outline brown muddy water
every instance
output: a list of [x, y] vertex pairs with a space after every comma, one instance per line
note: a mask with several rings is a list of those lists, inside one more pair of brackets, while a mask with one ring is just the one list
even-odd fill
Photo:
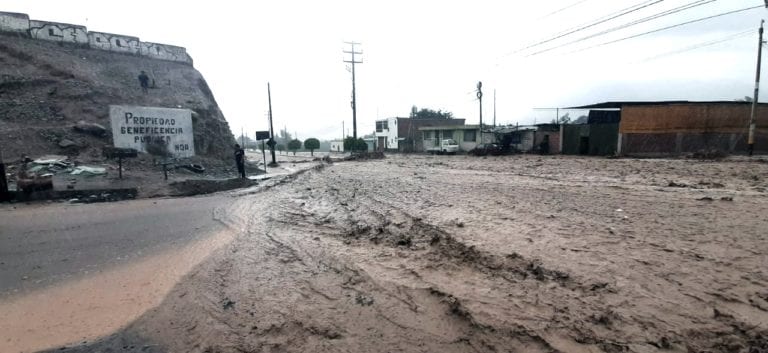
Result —
[[[258, 192], [233, 193], [233, 203], [222, 214], [235, 235], [173, 286], [151, 289], [167, 295], [161, 302], [144, 301], [136, 294], [126, 294], [121, 301], [138, 302], [125, 318], [151, 307], [121, 330], [104, 323], [102, 339], [84, 344], [56, 347], [50, 351], [187, 352], [768, 352], [768, 275], [767, 271], [768, 235], [768, 164], [735, 158], [723, 161], [602, 159], [596, 158], [520, 156], [477, 158], [462, 156], [391, 156], [383, 160], [335, 164], [297, 176], [290, 182]], [[116, 275], [106, 286], [118, 287], [136, 278]], [[86, 316], [97, 307], [72, 307], [72, 315]], [[79, 328], [79, 318], [62, 324]]]

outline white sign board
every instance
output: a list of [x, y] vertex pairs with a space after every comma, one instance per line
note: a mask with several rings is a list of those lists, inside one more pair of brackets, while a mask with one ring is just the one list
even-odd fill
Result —
[[153, 143], [167, 149], [170, 154], [175, 157], [189, 157], [194, 156], [194, 143], [191, 114], [191, 110], [163, 108], [127, 106], [110, 105], [110, 117], [114, 143], [114, 147], [131, 148], [141, 152], [147, 152], [147, 147]]

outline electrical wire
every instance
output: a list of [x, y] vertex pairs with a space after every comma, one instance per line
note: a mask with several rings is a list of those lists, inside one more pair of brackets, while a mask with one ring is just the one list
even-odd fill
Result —
[[508, 54], [518, 53], [525, 50], [551, 42], [564, 37], [587, 29], [612, 20], [660, 3], [666, 0], [648, 0], [626, 8], [605, 16], [594, 21], [586, 24], [574, 27], [552, 37], [532, 44]]
[[618, 39], [602, 43], [595, 45], [570, 52], [568, 54], [576, 53], [595, 48], [643, 36], [683, 26], [728, 15], [734, 14], [751, 10], [764, 7], [764, 5], [759, 5], [757, 6], [749, 7], [722, 13], [710, 16], [700, 18], [684, 22], [669, 26], [664, 27], [641, 33]]
[[526, 57], [534, 56], [540, 54], [574, 44], [617, 31], [624, 29], [660, 18], [677, 13], [715, 2], [719, 0], [696, 0], [696, 1], [668, 10], [652, 15], [618, 26], [608, 29], [559, 45], [545, 49], [526, 55]]
[[750, 29], [745, 31], [744, 31], [727, 36], [719, 39], [695, 44], [688, 47], [673, 51], [668, 52], [645, 58], [638, 62], [646, 62], [654, 60], [660, 58], [673, 55], [680, 54], [686, 52], [691, 51], [705, 47], [714, 45], [729, 41], [743, 37], [754, 33], [754, 29]]
[[539, 18], [540, 20], [543, 19], [547, 18], [556, 14], [564, 11], [581, 4], [590, 0], [582, 0], [552, 12]]

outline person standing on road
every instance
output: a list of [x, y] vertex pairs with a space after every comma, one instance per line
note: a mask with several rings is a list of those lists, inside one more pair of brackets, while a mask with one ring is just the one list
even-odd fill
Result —
[[140, 84], [142, 90], [144, 94], [148, 93], [149, 82], [149, 78], [147, 75], [145, 71], [141, 71], [140, 75], [138, 77]]
[[237, 167], [239, 176], [243, 179], [245, 179], [246, 178], [244, 161], [244, 150], [239, 144], [235, 144], [234, 146], [235, 150], [234, 154]]

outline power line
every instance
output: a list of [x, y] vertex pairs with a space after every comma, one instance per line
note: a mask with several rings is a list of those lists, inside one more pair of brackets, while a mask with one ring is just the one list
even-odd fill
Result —
[[681, 49], [664, 53], [643, 59], [639, 62], [645, 62], [668, 56], [679, 54], [686, 52], [691, 51], [705, 47], [714, 45], [750, 35], [754, 32], [753, 28], [748, 30], [744, 31], [727, 36], [719, 39], [710, 41], [698, 43], [688, 47]]
[[735, 10], [701, 18], [680, 23], [673, 25], [660, 28], [626, 37], [602, 43], [595, 45], [570, 52], [571, 53], [575, 53], [580, 52], [598, 47], [616, 43], [622, 41], [636, 38], [642, 36], [659, 32], [670, 29], [679, 27], [690, 24], [699, 22], [724, 16], [742, 12], [764, 7], [764, 5], [759, 5], [757, 6], [749, 7], [737, 10]]
[[538, 19], [544, 19], [551, 16], [564, 11], [581, 4], [590, 0], [582, 0], [577, 2], [559, 9], [550, 13], [546, 14]]
[[574, 27], [552, 37], [527, 46], [511, 53], [517, 53], [561, 38], [584, 30], [626, 15], [657, 4], [666, 0], [648, 0], [626, 8], [605, 16], [587, 24]]
[[668, 10], [649, 16], [621, 25], [608, 29], [559, 45], [538, 51], [527, 55], [527, 57], [533, 56], [547, 52], [584, 41], [590, 39], [624, 29], [670, 15], [718, 1], [719, 0], [696, 0], [696, 1]]

